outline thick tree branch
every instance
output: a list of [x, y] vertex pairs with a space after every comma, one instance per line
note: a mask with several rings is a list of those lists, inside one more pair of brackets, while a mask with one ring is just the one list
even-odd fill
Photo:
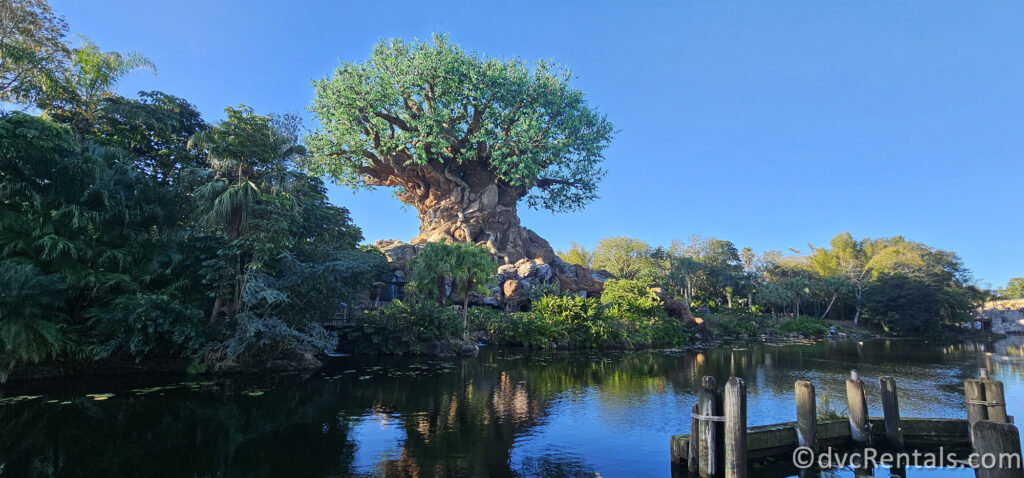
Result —
[[582, 184], [580, 182], [576, 181], [565, 180], [549, 178], [541, 178], [536, 181], [536, 186], [543, 189], [556, 185], [575, 186], [579, 186]]
[[404, 120], [398, 117], [385, 112], [373, 112], [372, 114], [377, 117], [383, 119], [389, 123], [389, 124], [393, 125], [406, 132], [416, 132], [416, 128], [411, 128]]

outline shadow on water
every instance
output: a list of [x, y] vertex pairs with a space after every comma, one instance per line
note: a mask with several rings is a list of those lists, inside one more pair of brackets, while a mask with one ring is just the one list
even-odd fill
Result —
[[[876, 383], [880, 374], [897, 377], [903, 416], [963, 417], [962, 381], [984, 365], [1006, 383], [1008, 399], [1024, 389], [1024, 351], [1018, 338], [992, 344], [935, 344], [905, 340], [849, 341], [778, 345], [751, 343], [705, 350], [581, 353], [534, 353], [513, 349], [484, 349], [479, 357], [467, 359], [349, 357], [338, 359], [313, 377], [293, 375], [192, 379], [162, 376], [75, 379], [7, 384], [0, 392], [0, 477], [171, 476], [213, 477], [458, 476], [669, 476], [669, 436], [688, 432], [694, 385], [705, 375], [743, 377], [748, 386], [750, 426], [794, 420], [793, 381], [810, 380], [845, 414], [843, 379], [856, 368], [867, 383]], [[877, 387], [868, 387], [872, 416], [880, 413]]]

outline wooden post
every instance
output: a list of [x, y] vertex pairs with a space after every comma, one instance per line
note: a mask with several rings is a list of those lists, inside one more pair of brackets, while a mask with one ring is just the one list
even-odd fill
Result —
[[[691, 415], [691, 421], [690, 438], [688, 446], [687, 465], [688, 470], [691, 475], [697, 475], [699, 470], [700, 442], [700, 435], [699, 431], [700, 425], [700, 421]], [[692, 406], [692, 415], [700, 414], [699, 400]]]
[[897, 387], [894, 378], [890, 376], [884, 376], [879, 378], [880, 387], [886, 435], [890, 448], [903, 449], [903, 437], [900, 422], [900, 415], [898, 407]]
[[724, 412], [725, 462], [724, 469], [726, 478], [747, 478], [747, 450], [746, 443], [747, 421], [747, 411], [746, 388], [742, 379], [735, 377], [731, 377], [726, 384], [724, 392]]
[[869, 445], [871, 438], [868, 429], [868, 414], [863, 382], [859, 378], [855, 370], [851, 372], [851, 377], [846, 380], [846, 387], [849, 412], [849, 419], [851, 434], [854, 443], [858, 445]]
[[[717, 446], [716, 428], [714, 422], [705, 419], [700, 421], [699, 428], [700, 445], [699, 450], [699, 475], [703, 477], [714, 477], [717, 472]], [[715, 415], [716, 406], [715, 377], [705, 375], [700, 392], [700, 414], [706, 416], [711, 416]]]
[[980, 419], [972, 428], [972, 437], [978, 457], [978, 466], [975, 470], [977, 478], [1024, 478], [1024, 472], [1021, 467], [1021, 445], [1018, 430], [1014, 425], [999, 423]]
[[797, 434], [798, 446], [816, 448], [816, 397], [814, 385], [808, 381], [797, 381], [795, 384], [795, 393], [797, 413]]
[[[968, 422], [971, 429], [978, 422], [987, 419], [987, 407], [985, 404], [985, 388], [982, 380], [976, 379], [968, 379], [964, 382], [967, 416]], [[971, 433], [972, 442], [973, 444], [973, 433]]]
[[1003, 383], [1000, 381], [987, 379], [982, 381], [984, 385], [985, 399], [987, 403], [987, 420], [999, 423], [1009, 423], [1006, 412], [1006, 408]]

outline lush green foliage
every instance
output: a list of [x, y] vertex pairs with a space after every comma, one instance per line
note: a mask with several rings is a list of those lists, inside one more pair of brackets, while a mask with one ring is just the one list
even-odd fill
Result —
[[741, 335], [755, 336], [766, 330], [771, 321], [768, 317], [747, 311], [737, 309], [735, 310], [723, 310], [707, 314], [702, 317], [707, 328], [714, 337], [737, 337]]
[[557, 253], [558, 257], [567, 263], [579, 265], [590, 268], [592, 266], [594, 255], [592, 251], [588, 251], [585, 247], [573, 241], [569, 250], [565, 251], [559, 250]]
[[667, 265], [667, 253], [661, 248], [653, 248], [648, 244], [638, 239], [626, 237], [610, 237], [601, 240], [593, 252], [593, 259], [592, 264], [594, 268], [606, 270], [620, 278], [645, 281], [649, 283], [658, 282], [663, 275]]
[[360, 316], [357, 325], [343, 327], [339, 333], [343, 346], [359, 353], [384, 354], [415, 354], [420, 352], [420, 346], [427, 342], [440, 342], [454, 345], [461, 343], [460, 338], [465, 334], [461, 316], [448, 308], [427, 300], [401, 301], [397, 300], [379, 309], [365, 312]]
[[426, 244], [422, 250], [410, 262], [410, 285], [425, 297], [434, 297], [439, 305], [445, 305], [447, 296], [446, 285], [450, 280], [455, 286], [455, 292], [462, 295], [467, 301], [471, 293], [486, 292], [485, 287], [493, 282], [497, 267], [486, 248], [468, 243], [450, 243], [443, 241]]
[[1024, 299], [1024, 277], [1017, 277], [1010, 279], [1005, 287], [996, 292], [999, 299]]
[[864, 306], [865, 315], [881, 325], [886, 330], [901, 334], [931, 337], [942, 337], [946, 332], [946, 327], [958, 325], [962, 321], [971, 317], [973, 308], [969, 296], [958, 289], [942, 284], [937, 284], [924, 279], [904, 274], [886, 274], [879, 277], [872, 288], [871, 293], [866, 295]]
[[829, 326], [827, 322], [819, 318], [803, 315], [787, 320], [777, 327], [777, 331], [785, 334], [794, 333], [809, 337], [823, 337], [828, 334]]
[[316, 173], [330, 175], [340, 183], [353, 186], [393, 185], [422, 194], [423, 180], [432, 169], [441, 177], [451, 174], [449, 167], [482, 165], [493, 181], [517, 188], [517, 196], [526, 195], [527, 204], [557, 211], [577, 209], [596, 197], [597, 184], [604, 173], [599, 167], [613, 131], [612, 125], [586, 103], [584, 94], [570, 86], [570, 73], [542, 61], [532, 69], [519, 60], [502, 61], [467, 52], [443, 36], [434, 36], [433, 42], [406, 42], [396, 39], [379, 42], [365, 63], [342, 63], [331, 77], [315, 82], [316, 97], [311, 109], [321, 126], [307, 141], [314, 154], [304, 164]]
[[611, 279], [605, 282], [603, 291], [600, 299], [601, 303], [606, 305], [614, 316], [634, 322], [659, 315], [664, 313], [662, 304], [656, 293], [643, 281], [624, 279]]
[[[899, 237], [855, 240], [845, 232], [833, 239], [829, 248], [813, 248], [810, 255], [784, 255], [772, 250], [757, 256], [750, 248], [739, 249], [729, 241], [695, 236], [686, 241], [674, 241], [669, 248], [655, 247], [636, 239], [615, 237], [602, 240], [595, 252], [594, 266], [607, 269], [623, 278], [631, 278], [649, 286], [660, 286], [670, 294], [686, 301], [697, 314], [706, 318], [713, 333], [720, 335], [753, 334], [749, 321], [732, 319], [741, 307], [753, 312], [770, 312], [773, 317], [813, 315], [838, 319], [846, 318], [903, 334], [929, 335], [970, 318], [969, 304], [980, 304], [987, 295], [972, 285], [970, 274], [956, 254]], [[928, 320], [910, 312], [883, 311], [881, 307], [868, 308], [868, 304], [895, 303], [891, 293], [904, 294], [907, 301], [934, 312]], [[906, 289], [883, 291], [882, 284]], [[889, 276], [903, 276], [906, 280], [893, 279]]]
[[197, 359], [212, 365], [268, 361], [284, 350], [327, 346], [332, 339], [318, 324], [334, 315], [342, 303], [363, 293], [377, 276], [387, 271], [382, 257], [357, 250], [361, 235], [344, 209], [329, 204], [322, 181], [294, 170], [292, 162], [303, 157], [295, 117], [258, 115], [248, 108], [227, 109], [227, 119], [210, 127], [188, 101], [159, 92], [141, 93], [139, 99], [125, 99], [112, 92], [119, 79], [133, 69], [153, 67], [142, 55], [104, 52], [85, 38], [76, 49], [65, 43], [65, 26], [43, 2], [7, 2], [0, 8], [2, 71], [1, 99], [41, 108], [44, 118], [15, 112], [0, 116], [0, 267], [0, 380], [16, 365], [46, 360], [177, 358], [184, 363]]
[[688, 342], [689, 338], [680, 322], [666, 316], [656, 297], [649, 289], [634, 281], [618, 281], [619, 285], [614, 285], [616, 299], [608, 300], [604, 294], [601, 301], [572, 295], [546, 295], [535, 300], [530, 311], [511, 314], [477, 313], [477, 319], [471, 321], [472, 329], [481, 332], [496, 343], [534, 348], [641, 348], [678, 346]]
[[0, 101], [16, 103], [33, 104], [50, 88], [59, 83], [62, 75], [67, 71], [71, 52], [65, 42], [68, 27], [63, 18], [55, 15], [45, 0], [6, 0], [0, 4]]

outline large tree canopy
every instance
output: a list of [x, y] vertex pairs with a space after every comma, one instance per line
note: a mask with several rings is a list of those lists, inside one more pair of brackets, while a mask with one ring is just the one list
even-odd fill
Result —
[[[577, 210], [596, 197], [597, 185], [604, 174], [600, 164], [614, 129], [609, 121], [588, 104], [582, 92], [570, 86], [571, 73], [543, 61], [531, 68], [518, 59], [504, 60], [484, 57], [462, 49], [439, 34], [430, 42], [406, 42], [396, 39], [379, 43], [365, 63], [343, 63], [332, 76], [315, 82], [316, 97], [311, 108], [321, 126], [306, 139], [311, 155], [304, 164], [309, 170], [332, 177], [338, 183], [355, 187], [394, 186], [399, 199], [418, 208], [422, 222], [421, 240], [449, 239], [490, 243], [502, 250], [502, 234], [517, 235], [519, 226], [515, 211], [518, 200], [526, 198], [528, 206], [560, 211]], [[511, 217], [493, 217], [501, 210], [511, 211]]]

